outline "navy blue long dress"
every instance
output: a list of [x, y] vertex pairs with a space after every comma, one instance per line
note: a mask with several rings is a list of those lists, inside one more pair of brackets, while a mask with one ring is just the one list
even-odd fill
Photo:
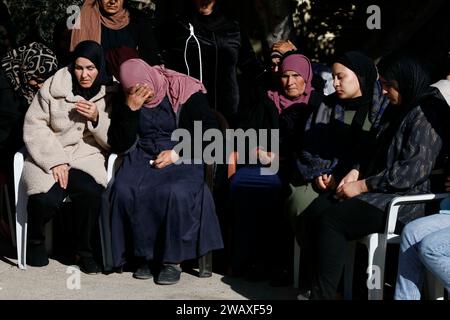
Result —
[[157, 169], [149, 165], [149, 160], [155, 159], [160, 152], [172, 149], [175, 144], [170, 138], [172, 133], [177, 127], [176, 118], [167, 96], [158, 107], [152, 108], [142, 108], [140, 114], [137, 147], [125, 156], [123, 164], [117, 175], [112, 192], [112, 247], [115, 267], [125, 264], [126, 232], [130, 231], [134, 256], [166, 263], [177, 263], [201, 256], [212, 250], [223, 248], [223, 242], [212, 196], [204, 180], [204, 170], [203, 165], [172, 164], [162, 169]]

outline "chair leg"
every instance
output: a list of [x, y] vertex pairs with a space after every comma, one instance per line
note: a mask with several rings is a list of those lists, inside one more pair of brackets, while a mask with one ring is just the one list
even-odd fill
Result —
[[212, 275], [212, 252], [210, 251], [203, 256], [199, 258], [199, 277], [202, 278], [211, 277]]
[[347, 248], [347, 252], [344, 273], [344, 299], [347, 300], [352, 300], [353, 281], [354, 263], [356, 244], [354, 241], [348, 243]]
[[28, 198], [26, 195], [23, 184], [19, 184], [18, 191], [18, 196], [16, 207], [16, 238], [17, 250], [18, 268], [25, 270], [26, 268], [26, 257], [27, 235], [27, 206]]

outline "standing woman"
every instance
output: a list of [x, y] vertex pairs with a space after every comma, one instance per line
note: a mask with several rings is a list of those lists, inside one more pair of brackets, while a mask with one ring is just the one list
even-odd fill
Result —
[[[311, 295], [311, 299], [335, 299], [337, 287], [345, 264], [347, 241], [358, 239], [372, 233], [383, 232], [385, 225], [387, 206], [395, 196], [430, 192], [430, 174], [443, 149], [444, 143], [440, 133], [444, 131], [446, 120], [437, 108], [428, 107], [429, 95], [429, 76], [420, 63], [412, 58], [400, 55], [391, 55], [382, 59], [378, 65], [384, 92], [390, 100], [390, 104], [384, 113], [380, 126], [376, 133], [376, 139], [365, 165], [350, 171], [340, 182], [335, 192], [325, 194], [316, 199], [305, 211], [303, 215], [314, 217], [315, 222], [310, 225], [312, 241], [317, 253], [317, 265]], [[406, 205], [400, 209], [396, 227], [401, 228], [404, 224], [424, 214], [423, 207], [419, 205]]]
[[159, 35], [162, 38], [160, 42], [165, 51], [164, 58], [168, 67], [179, 72], [187, 74], [203, 82], [207, 90], [207, 95], [210, 107], [224, 115], [230, 126], [235, 128], [238, 112], [238, 107], [242, 93], [240, 91], [238, 83], [238, 68], [246, 76], [253, 80], [258, 74], [262, 73], [263, 69], [256, 57], [248, 38], [237, 21], [230, 18], [225, 12], [224, 8], [226, 0], [186, 0], [184, 13], [174, 21], [169, 21]]
[[60, 70], [52, 77], [46, 81], [31, 105], [25, 117], [24, 140], [29, 154], [24, 165], [23, 178], [28, 196], [28, 264], [32, 266], [46, 266], [49, 262], [45, 247], [44, 227], [47, 222], [60, 211], [65, 197], [70, 196], [73, 206], [76, 252], [81, 270], [89, 274], [99, 273], [100, 269], [95, 260], [93, 240], [96, 234], [101, 195], [106, 185], [105, 153], [109, 148], [107, 141], [107, 132], [110, 123], [109, 112], [116, 87], [109, 87], [111, 80], [106, 73], [103, 51], [100, 45], [92, 41], [83, 41], [75, 49], [72, 64]]
[[153, 31], [154, 27], [151, 21], [146, 18], [143, 13], [128, 6], [128, 0], [85, 0], [80, 13], [80, 29], [72, 29], [70, 51], [73, 51], [77, 44], [84, 40], [92, 40], [102, 45], [108, 64], [109, 70], [118, 80], [120, 64], [128, 58], [134, 57], [134, 51], [138, 51], [140, 57], [148, 63], [152, 65], [160, 63], [159, 51], [155, 36]]
[[133, 275], [136, 279], [148, 279], [152, 277], [149, 261], [157, 263], [159, 271], [155, 281], [159, 284], [174, 284], [179, 281], [181, 273], [180, 263], [186, 260], [194, 259], [204, 255], [210, 251], [224, 247], [211, 193], [204, 180], [204, 164], [195, 164], [175, 163], [180, 156], [173, 150], [177, 142], [171, 140], [172, 133], [178, 128], [188, 129], [193, 139], [198, 138], [194, 133], [194, 121], [200, 121], [204, 130], [217, 127], [216, 122], [208, 105], [203, 84], [190, 77], [159, 66], [152, 67], [140, 59], [132, 59], [122, 63], [120, 81], [127, 96], [125, 108], [129, 110], [128, 119], [115, 117], [128, 114], [119, 108], [115, 109], [112, 116], [112, 124], [109, 136], [111, 144], [117, 151], [125, 151], [135, 143], [135, 148], [125, 154], [123, 164], [116, 177], [112, 193], [112, 238], [114, 265], [120, 268], [126, 261], [126, 234], [130, 232], [133, 253], [140, 261], [139, 267]]

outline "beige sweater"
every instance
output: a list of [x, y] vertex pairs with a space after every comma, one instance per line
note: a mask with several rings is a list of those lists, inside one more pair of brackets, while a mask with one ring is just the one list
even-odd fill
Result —
[[67, 163], [70, 167], [84, 171], [94, 178], [97, 183], [106, 186], [107, 180], [105, 165], [105, 154], [109, 147], [107, 140], [107, 133], [110, 123], [110, 111], [112, 107], [113, 98], [118, 90], [117, 86], [106, 87], [102, 85], [100, 92], [90, 100], [95, 103], [99, 113], [98, 125], [94, 128], [92, 123], [76, 111], [75, 102], [84, 99], [79, 96], [74, 96], [72, 92], [72, 77], [67, 67], [59, 70], [53, 77], [48, 79], [35, 97], [26, 114], [24, 125], [24, 141], [28, 152], [28, 156], [24, 163], [23, 179], [28, 195], [48, 192], [55, 182], [50, 169], [58, 165]]

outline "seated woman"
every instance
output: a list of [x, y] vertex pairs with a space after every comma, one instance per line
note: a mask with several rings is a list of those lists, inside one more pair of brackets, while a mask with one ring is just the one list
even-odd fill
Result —
[[[267, 129], [269, 137], [274, 131], [279, 129], [279, 153], [275, 154], [269, 145], [264, 146], [262, 141], [254, 141], [254, 147], [251, 140], [247, 147], [250, 158], [259, 159], [259, 164], [238, 164], [237, 171], [230, 177], [231, 198], [233, 213], [232, 267], [235, 274], [247, 273], [249, 280], [253, 279], [269, 277], [273, 280], [272, 284], [289, 284], [289, 269], [292, 264], [290, 260], [292, 251], [293, 236], [287, 220], [284, 215], [283, 204], [287, 194], [288, 184], [295, 166], [294, 155], [301, 144], [303, 131], [307, 119], [317, 105], [317, 97], [314, 89], [311, 85], [312, 75], [311, 63], [307, 57], [295, 52], [284, 57], [280, 66], [280, 90], [261, 93], [262, 98], [255, 108], [249, 111], [246, 120], [242, 121], [240, 127], [245, 130], [252, 129]], [[276, 156], [279, 160], [280, 167], [277, 172], [267, 175], [261, 173], [262, 168], [276, 160]], [[237, 153], [238, 157], [243, 159], [245, 155]]]
[[300, 179], [305, 185], [296, 189], [292, 205], [296, 215], [299, 216], [303, 211], [319, 193], [335, 189], [337, 182], [351, 169], [361, 150], [367, 143], [368, 132], [371, 127], [376, 127], [387, 104], [388, 99], [381, 99], [381, 85], [377, 80], [378, 76], [374, 62], [368, 57], [358, 52], [348, 52], [334, 61], [333, 68], [335, 93], [325, 98], [320, 106], [310, 117], [305, 128], [304, 139], [297, 161], [297, 165], [300, 175]]
[[398, 270], [394, 299], [397, 300], [420, 300], [425, 277], [425, 271], [428, 270], [443, 284], [445, 289], [450, 293], [450, 276], [448, 269], [450, 262], [450, 198], [446, 198], [444, 203], [447, 207], [441, 205], [441, 209], [439, 213], [417, 219], [406, 225], [401, 237], [400, 252]]
[[[307, 235], [317, 253], [315, 273], [311, 295], [311, 299], [335, 299], [337, 288], [345, 263], [347, 241], [355, 240], [372, 233], [383, 232], [386, 218], [386, 209], [392, 199], [399, 195], [426, 193], [430, 191], [430, 174], [440, 154], [444, 144], [440, 133], [444, 131], [446, 120], [438, 109], [427, 106], [429, 98], [429, 78], [424, 68], [415, 59], [401, 55], [391, 55], [381, 60], [378, 66], [384, 91], [391, 103], [383, 115], [379, 129], [374, 133], [376, 138], [367, 157], [367, 162], [361, 162], [359, 168], [351, 170], [340, 182], [335, 192], [325, 193], [311, 203], [302, 214], [307, 217], [309, 222]], [[404, 224], [424, 213], [421, 205], [406, 205], [400, 208], [397, 225], [400, 229]]]
[[[450, 198], [447, 198], [441, 202], [441, 209], [438, 214], [427, 216], [413, 221], [407, 224], [404, 229], [401, 236], [397, 282], [396, 282], [394, 299], [399, 300], [421, 300], [421, 291], [424, 281], [425, 270], [429, 270], [436, 277], [440, 280], [448, 292], [450, 292], [450, 274], [449, 270], [450, 262]], [[441, 107], [447, 109], [450, 107], [450, 73], [446, 80], [442, 80], [431, 86], [435, 88], [434, 95], [437, 97], [435, 107]], [[450, 192], [450, 176], [448, 176], [445, 184], [447, 188], [446, 191]]]
[[112, 241], [114, 265], [120, 267], [125, 264], [126, 238], [127, 231], [131, 231], [132, 253], [140, 260], [140, 264], [133, 276], [139, 279], [150, 279], [152, 275], [149, 265], [150, 261], [156, 262], [161, 269], [155, 280], [157, 284], [174, 284], [179, 281], [181, 273], [180, 263], [185, 260], [193, 259], [205, 255], [208, 251], [223, 248], [222, 239], [212, 196], [204, 180], [204, 164], [193, 164], [175, 163], [179, 156], [173, 149], [177, 142], [171, 140], [172, 133], [178, 128], [187, 129], [194, 138], [194, 121], [201, 121], [204, 130], [217, 126], [206, 99], [204, 87], [198, 80], [162, 67], [152, 67], [140, 59], [131, 59], [121, 65], [120, 80], [127, 96], [125, 108], [130, 110], [115, 109], [112, 116], [113, 120], [110, 135], [110, 143], [117, 151], [124, 151], [136, 143], [134, 148], [124, 156], [123, 164], [117, 174], [112, 192]]
[[72, 201], [74, 213], [76, 252], [81, 270], [89, 274], [99, 273], [100, 269], [95, 260], [93, 239], [97, 236], [97, 224], [101, 195], [107, 183], [104, 154], [109, 148], [107, 141], [107, 133], [110, 123], [109, 112], [117, 87], [109, 87], [111, 80], [105, 73], [105, 62], [101, 46], [92, 41], [83, 41], [75, 49], [72, 64], [60, 70], [52, 77], [46, 81], [31, 105], [25, 117], [24, 132], [24, 139], [29, 155], [24, 163], [23, 177], [28, 196], [28, 264], [32, 266], [46, 266], [49, 262], [45, 248], [44, 225], [60, 211], [64, 200], [68, 195]]
[[388, 103], [388, 99], [380, 99], [382, 95], [381, 85], [377, 80], [378, 75], [373, 60], [361, 53], [351, 51], [344, 54], [336, 59], [332, 66], [334, 77], [333, 83], [336, 92], [324, 98], [319, 107], [314, 110], [304, 128], [304, 136], [297, 155], [297, 161], [298, 175], [291, 185], [291, 193], [287, 201], [287, 207], [288, 215], [291, 219], [299, 242], [302, 248], [302, 267], [301, 288], [309, 291], [310, 283], [311, 264], [303, 263], [314, 259], [309, 255], [315, 255], [316, 251], [308, 246], [308, 242], [301, 238], [307, 233], [310, 224], [302, 213], [319, 194], [335, 189], [339, 180], [351, 169], [359, 154], [363, 154], [369, 140], [368, 132], [371, 127], [376, 127], [383, 111]]

